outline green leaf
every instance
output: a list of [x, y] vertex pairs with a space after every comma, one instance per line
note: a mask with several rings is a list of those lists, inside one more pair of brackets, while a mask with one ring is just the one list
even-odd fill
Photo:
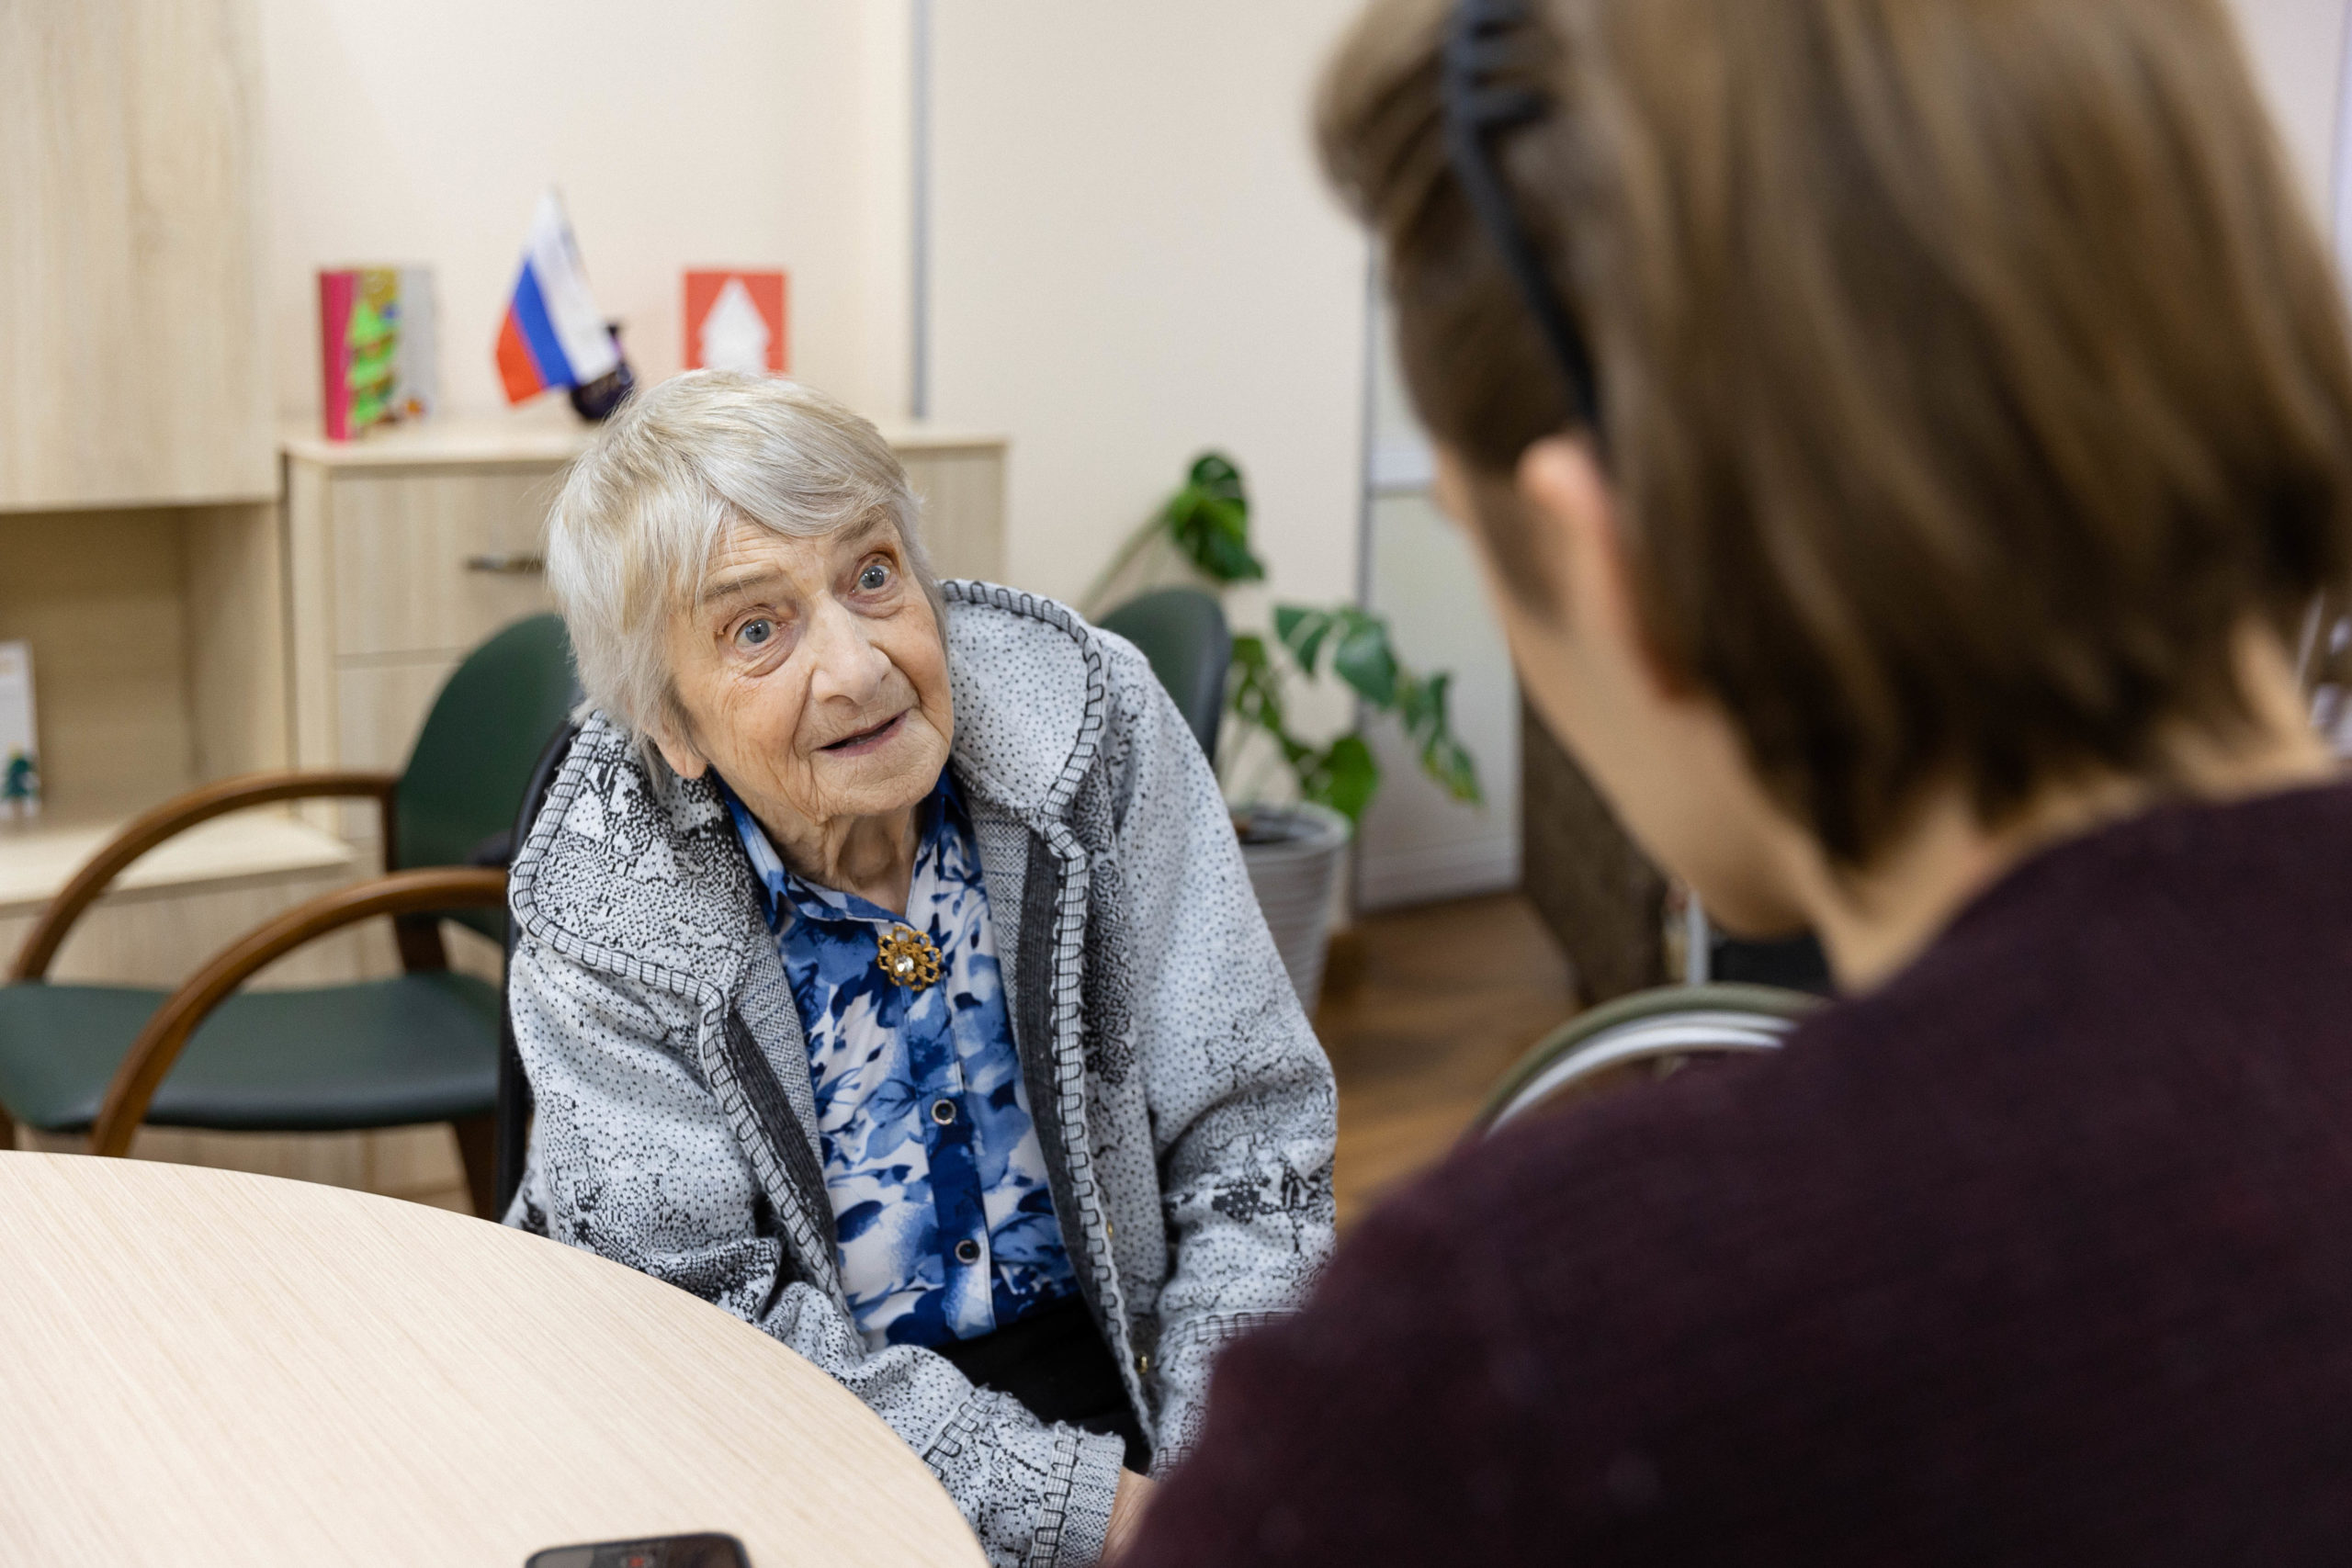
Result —
[[1197, 457], [1189, 471], [1188, 484], [1236, 503], [1246, 518], [1248, 508], [1242, 478], [1237, 466], [1225, 454], [1210, 451]]
[[[1482, 805], [1485, 798], [1474, 759], [1450, 728], [1452, 672], [1419, 675], [1397, 661], [1385, 620], [1356, 606], [1343, 604], [1328, 609], [1283, 604], [1273, 610], [1274, 637], [1310, 679], [1328, 649], [1333, 671], [1374, 710], [1394, 713], [1427, 774], [1455, 800]], [[1350, 732], [1319, 750], [1289, 732], [1283, 699], [1283, 670], [1262, 635], [1237, 636], [1227, 706], [1243, 722], [1266, 731], [1277, 743], [1297, 779], [1303, 798], [1327, 805], [1357, 821], [1374, 796], [1381, 778], [1378, 761], [1359, 732]]]
[[1398, 671], [1384, 621], [1357, 612], [1347, 616], [1349, 623], [1339, 642], [1333, 657], [1333, 671], [1368, 702], [1383, 711], [1395, 707]]
[[1400, 670], [1397, 679], [1396, 710], [1401, 724], [1408, 735], [1418, 741], [1442, 724], [1444, 674], [1426, 681]]
[[1332, 612], [1295, 605], [1279, 605], [1274, 610], [1275, 629], [1280, 639], [1308, 675], [1314, 675], [1321, 646], [1339, 620]]
[[1421, 759], [1425, 773], [1444, 788], [1452, 798], [1470, 804], [1483, 805], [1485, 797], [1477, 778], [1474, 761], [1464, 748], [1449, 734], [1433, 739], [1422, 749]]
[[1376, 760], [1360, 735], [1351, 733], [1338, 738], [1316, 761], [1311, 773], [1301, 779], [1306, 797], [1340, 812], [1352, 823], [1360, 822], [1363, 814], [1377, 793], [1381, 773]]
[[1263, 579], [1264, 567], [1250, 549], [1246, 515], [1229, 503], [1188, 488], [1170, 501], [1165, 521], [1176, 544], [1203, 573], [1220, 584]]
[[1286, 735], [1279, 678], [1263, 638], [1253, 633], [1235, 636], [1229, 670], [1227, 708], [1245, 723], [1263, 729], [1280, 739]]
[[1204, 575], [1221, 584], [1263, 579], [1266, 570], [1250, 547], [1249, 505], [1238, 468], [1220, 454], [1207, 452], [1193, 461], [1186, 485], [1170, 498], [1163, 511], [1164, 523], [1175, 543]]

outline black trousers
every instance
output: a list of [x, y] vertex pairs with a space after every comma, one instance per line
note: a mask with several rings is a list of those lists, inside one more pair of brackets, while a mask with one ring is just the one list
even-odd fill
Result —
[[1040, 1309], [1009, 1325], [971, 1340], [950, 1340], [933, 1347], [975, 1383], [1012, 1396], [1043, 1421], [1072, 1424], [1087, 1431], [1119, 1436], [1125, 1444], [1125, 1466], [1141, 1473], [1148, 1469], [1151, 1453], [1128, 1399], [1117, 1363], [1081, 1299], [1074, 1297]]

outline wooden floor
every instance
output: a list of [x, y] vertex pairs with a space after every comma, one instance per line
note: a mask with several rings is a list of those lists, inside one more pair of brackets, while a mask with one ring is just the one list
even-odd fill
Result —
[[1335, 1187], [1343, 1230], [1385, 1190], [1443, 1156], [1504, 1071], [1535, 1040], [1575, 1010], [1566, 963], [1527, 902], [1513, 893], [1365, 917], [1334, 948], [1332, 969], [1315, 1021], [1338, 1077], [1340, 1105]]

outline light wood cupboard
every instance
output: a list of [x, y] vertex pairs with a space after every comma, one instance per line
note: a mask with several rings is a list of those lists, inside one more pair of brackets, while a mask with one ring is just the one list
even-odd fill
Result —
[[[0, 0], [0, 639], [24, 639], [32, 649], [45, 811], [37, 821], [0, 823], [0, 956], [12, 955], [11, 923], [73, 869], [55, 865], [61, 851], [200, 781], [285, 763], [288, 746], [283, 578], [261, 282], [259, 44], [253, 0]], [[96, 978], [162, 951], [110, 914], [81, 945]], [[253, 863], [253, 877], [308, 887], [322, 871], [272, 852]], [[210, 885], [208, 872], [138, 899], [153, 925], [183, 892]], [[237, 896], [262, 896], [249, 876]]]
[[266, 335], [262, 329], [259, 45], [252, 0], [0, 0], [0, 511], [266, 500], [275, 492]]

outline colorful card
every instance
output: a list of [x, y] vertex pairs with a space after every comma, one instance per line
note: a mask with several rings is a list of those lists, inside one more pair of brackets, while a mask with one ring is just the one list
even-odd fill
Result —
[[752, 374], [784, 375], [787, 368], [787, 277], [783, 270], [755, 271], [711, 269], [687, 271], [684, 276], [684, 342], [686, 367], [732, 369]]
[[39, 814], [41, 797], [29, 644], [20, 641], [0, 641], [0, 821], [28, 818]]
[[435, 348], [435, 302], [431, 270], [421, 267], [366, 267], [320, 271], [323, 424], [329, 439], [348, 440], [373, 424], [427, 417], [437, 401]]

